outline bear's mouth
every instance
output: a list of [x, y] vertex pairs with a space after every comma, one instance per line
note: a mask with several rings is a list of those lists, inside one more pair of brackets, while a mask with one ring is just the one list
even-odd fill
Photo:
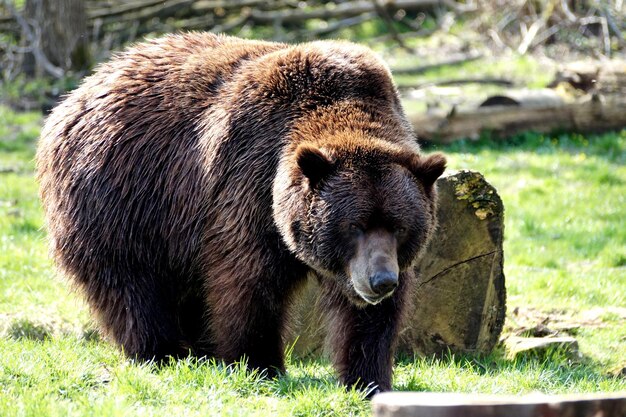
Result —
[[377, 296], [376, 298], [374, 297], [367, 296], [363, 294], [359, 294], [359, 296], [369, 304], [374, 305], [375, 305], [381, 302], [387, 296]]
[[[356, 305], [360, 305], [364, 306], [369, 304], [370, 305], [375, 305], [379, 303], [386, 298], [393, 294], [393, 291], [382, 295], [372, 293], [359, 288], [358, 284], [352, 279], [352, 288], [354, 293], [352, 297], [353, 301]], [[365, 303], [362, 302], [365, 301]]]

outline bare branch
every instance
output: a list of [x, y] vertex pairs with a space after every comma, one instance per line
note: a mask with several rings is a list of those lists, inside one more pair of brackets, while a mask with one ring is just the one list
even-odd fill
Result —
[[622, 47], [626, 46], [626, 43], [619, 27], [615, 22], [612, 16], [608, 7], [604, 6], [600, 10], [607, 23], [609, 28], [615, 35], [617, 39], [618, 44]]
[[536, 20], [530, 27], [526, 33], [522, 41], [517, 50], [518, 54], [524, 55], [528, 50], [531, 44], [538, 32], [546, 23], [542, 20]]
[[355, 26], [367, 21], [371, 20], [376, 17], [376, 14], [372, 12], [357, 16], [339, 20], [334, 22], [328, 23], [326, 26], [310, 31], [310, 37], [314, 38], [318, 36], [326, 35], [351, 26]]
[[378, 15], [385, 23], [389, 31], [389, 35], [397, 42], [400, 47], [406, 50], [411, 53], [415, 52], [405, 44], [403, 40], [399, 35], [394, 25], [393, 19], [390, 16], [388, 11], [385, 6], [381, 4], [379, 0], [372, 0], [375, 10]]
[[392, 73], [396, 75], [403, 74], [412, 74], [410, 75], [420, 74], [430, 70], [444, 66], [457, 65], [472, 61], [477, 60], [484, 56], [480, 53], [473, 52], [468, 54], [460, 54], [438, 62], [415, 67], [403, 68], [392, 69]]

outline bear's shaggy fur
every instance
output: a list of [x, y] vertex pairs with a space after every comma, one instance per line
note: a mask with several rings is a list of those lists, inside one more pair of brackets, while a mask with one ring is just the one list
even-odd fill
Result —
[[423, 156], [406, 121], [387, 67], [366, 48], [343, 42], [315, 42], [296, 46], [197, 33], [168, 36], [134, 46], [103, 65], [53, 111], [43, 129], [37, 155], [37, 171], [53, 255], [59, 267], [79, 285], [103, 330], [131, 356], [145, 360], [184, 355], [212, 356], [231, 362], [246, 356], [250, 367], [266, 369], [271, 376], [284, 368], [282, 335], [290, 299], [308, 275], [319, 280], [328, 312], [333, 361], [344, 384], [390, 390], [393, 347], [415, 275], [411, 267], [433, 233], [436, 192], [433, 183], [446, 167], [441, 155]]

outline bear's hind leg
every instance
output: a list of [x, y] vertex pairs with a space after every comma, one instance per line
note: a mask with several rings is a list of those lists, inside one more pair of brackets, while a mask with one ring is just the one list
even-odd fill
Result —
[[189, 343], [185, 341], [177, 323], [174, 309], [170, 300], [174, 297], [163, 285], [163, 281], [151, 276], [140, 276], [123, 272], [110, 271], [98, 275], [99, 279], [90, 281], [85, 289], [89, 302], [106, 334], [119, 344], [127, 356], [141, 360], [162, 360], [169, 356], [177, 358], [189, 355], [190, 351]]

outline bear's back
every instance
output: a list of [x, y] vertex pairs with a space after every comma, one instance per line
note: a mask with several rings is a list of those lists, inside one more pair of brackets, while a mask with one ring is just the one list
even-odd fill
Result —
[[285, 47], [281, 44], [251, 41], [204, 33], [191, 33], [169, 36], [139, 44], [119, 54], [96, 70], [50, 114], [42, 130], [37, 153], [37, 174], [48, 226], [52, 251], [62, 267], [71, 272], [88, 264], [99, 254], [107, 258], [116, 256], [120, 262], [128, 262], [127, 256], [144, 256], [149, 253], [150, 259], [179, 260], [182, 265], [196, 251], [207, 204], [200, 190], [205, 169], [198, 145], [197, 120], [213, 105], [222, 86], [227, 84], [242, 62]]
[[223, 236], [226, 225], [244, 229], [248, 226], [271, 228], [271, 188], [281, 151], [287, 142], [291, 123], [309, 113], [347, 101], [362, 102], [402, 123], [397, 95], [386, 66], [367, 49], [348, 43], [327, 41], [292, 46], [276, 43], [246, 40], [204, 33], [190, 33], [169, 36], [139, 44], [119, 54], [102, 66], [52, 112], [43, 129], [37, 156], [37, 172], [53, 250], [61, 265], [70, 271], [82, 268], [98, 256], [118, 262], [164, 262], [168, 269], [186, 268], [202, 249], [203, 239]]

